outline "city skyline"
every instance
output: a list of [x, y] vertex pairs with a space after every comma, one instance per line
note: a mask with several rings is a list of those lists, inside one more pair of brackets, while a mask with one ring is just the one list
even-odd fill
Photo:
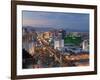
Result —
[[35, 11], [23, 11], [22, 13], [23, 17], [23, 21], [21, 22], [23, 22], [23, 26], [30, 26], [39, 28], [39, 27], [43, 28], [47, 27], [45, 28], [51, 28], [60, 29], [58, 28], [69, 29], [75, 30], [78, 31], [76, 30], [80, 31], [84, 31], [89, 32], [89, 14], [83, 13], [69, 13], [55, 12], [49, 12]]
[[22, 34], [22, 46], [23, 68], [27, 68], [25, 69], [32, 68], [47, 68], [56, 67], [60, 67], [83, 66], [89, 66], [89, 52], [90, 54], [89, 47], [89, 14], [85, 14], [81, 13], [82, 14], [76, 13], [70, 13], [52, 12], [48, 12], [30, 11], [23, 11], [23, 17]]

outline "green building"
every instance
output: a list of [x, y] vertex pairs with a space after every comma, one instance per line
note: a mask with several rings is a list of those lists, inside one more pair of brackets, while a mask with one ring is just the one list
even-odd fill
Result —
[[70, 34], [64, 38], [64, 44], [71, 44], [76, 45], [80, 45], [81, 41], [81, 37], [79, 36], [75, 36], [72, 34]]

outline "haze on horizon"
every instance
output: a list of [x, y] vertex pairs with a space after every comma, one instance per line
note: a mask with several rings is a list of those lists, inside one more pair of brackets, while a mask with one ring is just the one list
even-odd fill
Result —
[[61, 28], [66, 29], [68, 29], [66, 28], [80, 31], [89, 31], [89, 14], [83, 13], [69, 13], [55, 12], [51, 12], [37, 11], [23, 11], [22, 14], [22, 24], [23, 26], [27, 26], [38, 27], [36, 28], [40, 27], [43, 28], [47, 27], [45, 28], [51, 28], [49, 27], [57, 29]]

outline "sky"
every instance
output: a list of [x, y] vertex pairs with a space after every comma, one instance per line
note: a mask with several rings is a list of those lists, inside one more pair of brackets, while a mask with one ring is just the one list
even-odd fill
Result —
[[22, 18], [23, 26], [28, 26], [45, 28], [46, 27], [58, 29], [60, 28], [67, 29], [71, 29], [75, 30], [73, 29], [77, 30], [84, 31], [89, 31], [89, 14], [83, 13], [69, 13], [65, 12], [67, 13], [61, 12], [50, 12], [36, 11], [23, 11], [22, 14]]

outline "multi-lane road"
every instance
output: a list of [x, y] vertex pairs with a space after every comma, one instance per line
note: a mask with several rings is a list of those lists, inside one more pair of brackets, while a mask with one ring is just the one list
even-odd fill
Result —
[[[45, 39], [42, 38], [39, 38], [40, 43], [42, 46], [45, 46], [45, 53], [46, 51], [49, 52], [50, 55], [53, 55], [55, 59], [55, 61], [58, 61], [60, 63], [60, 66], [63, 66], [63, 64], [65, 64], [69, 66], [69, 62], [71, 62], [70, 64], [75, 64], [76, 66], [82, 65], [83, 66], [83, 65], [85, 66], [85, 65], [89, 65], [89, 54], [86, 53], [83, 53], [83, 54], [74, 54], [69, 56], [68, 55], [64, 55], [60, 53], [60, 52], [50, 46], [49, 46], [49, 43]], [[73, 63], [72, 63], [73, 62]]]

